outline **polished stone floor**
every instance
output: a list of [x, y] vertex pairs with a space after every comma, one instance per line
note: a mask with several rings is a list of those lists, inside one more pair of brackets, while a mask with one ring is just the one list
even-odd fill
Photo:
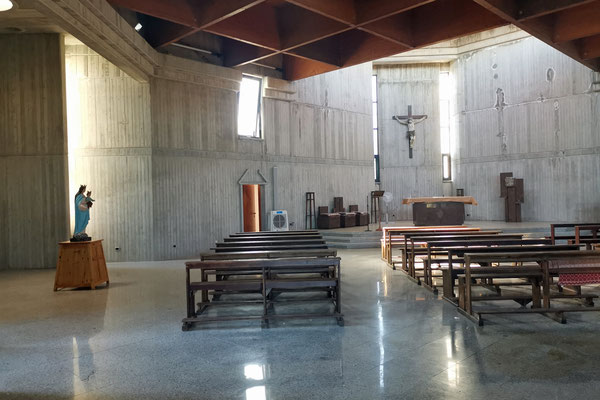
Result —
[[182, 332], [180, 322], [185, 313], [183, 261], [155, 263], [110, 263], [111, 288], [107, 289], [52, 292], [53, 271], [0, 272], [0, 398], [47, 399], [73, 398], [78, 399], [350, 399], [600, 399], [600, 316], [595, 313], [568, 314], [569, 323], [563, 326], [542, 316], [492, 316], [484, 327], [478, 327], [458, 314], [453, 307], [407, 279], [402, 272], [390, 270], [379, 258], [379, 249], [342, 250], [344, 328], [336, 325], [335, 320], [287, 321], [262, 330], [258, 322], [223, 324]]

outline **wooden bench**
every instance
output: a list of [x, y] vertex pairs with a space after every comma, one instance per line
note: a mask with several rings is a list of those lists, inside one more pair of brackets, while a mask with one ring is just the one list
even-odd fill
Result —
[[274, 245], [278, 246], [295, 245], [320, 244], [326, 244], [325, 239], [308, 239], [306, 240], [261, 240], [247, 241], [219, 242], [215, 243], [216, 247], [242, 247], [263, 246], [267, 246]]
[[[581, 251], [577, 250], [549, 252], [547, 248], [543, 251], [523, 252], [507, 252], [486, 254], [464, 253], [465, 269], [464, 274], [459, 274], [459, 312], [483, 326], [483, 314], [530, 313], [538, 313], [552, 318], [562, 323], [566, 323], [564, 312], [600, 311], [600, 307], [593, 307], [593, 299], [598, 296], [592, 295], [583, 295], [580, 290], [569, 294], [562, 293], [552, 294], [551, 289], [553, 278], [562, 272], [559, 268], [550, 268], [551, 260], [585, 260], [590, 264], [580, 268], [570, 266], [564, 269], [569, 273], [600, 273], [600, 254], [595, 251]], [[473, 294], [473, 279], [491, 280], [508, 279], [527, 279], [531, 290], [531, 296], [523, 295], [521, 300], [509, 295], [482, 296], [475, 298]], [[517, 300], [521, 305], [517, 308], [473, 308], [473, 301], [497, 301], [500, 300]], [[551, 299], [567, 299], [582, 299], [585, 306], [552, 307]], [[473, 267], [474, 264], [485, 264], [490, 265], [494, 263], [502, 264], [511, 263], [519, 264], [528, 263], [534, 263], [534, 265], [526, 265], [507, 267]], [[524, 308], [530, 297], [532, 303], [531, 308]]]
[[430, 265], [436, 262], [440, 262], [447, 261], [447, 268], [441, 268], [442, 276], [443, 298], [454, 304], [457, 298], [454, 293], [455, 283], [458, 273], [464, 272], [464, 267], [456, 267], [456, 265], [464, 265], [464, 256], [467, 252], [475, 254], [487, 254], [507, 252], [527, 252], [543, 250], [549, 252], [575, 250], [579, 249], [577, 245], [552, 245], [542, 242], [546, 239], [528, 239], [528, 244], [509, 244], [486, 247], [472, 246], [468, 244], [460, 247], [453, 246], [445, 248], [441, 246], [434, 250], [439, 252], [442, 258], [440, 261], [434, 259], [425, 261], [432, 272], [428, 274], [428, 280], [422, 285], [434, 291], [437, 295], [439, 285], [433, 284], [433, 272]]
[[406, 236], [409, 244], [406, 250], [407, 254], [406, 258], [408, 263], [406, 272], [420, 285], [419, 275], [417, 274], [416, 261], [416, 257], [420, 255], [424, 256], [428, 254], [427, 243], [457, 241], [461, 242], [478, 241], [482, 242], [488, 240], [522, 240], [523, 234], [504, 234], [499, 231], [480, 231], [476, 232], [463, 232], [451, 235], [445, 234], [437, 234], [433, 235], [427, 234], [410, 234]]
[[386, 227], [383, 231], [385, 242], [386, 262], [395, 269], [395, 265], [392, 260], [393, 256], [393, 245], [397, 242], [393, 239], [401, 239], [400, 243], [404, 245], [404, 250], [402, 254], [402, 268], [406, 270], [405, 265], [406, 265], [405, 260], [407, 243], [405, 235], [416, 232], [429, 233], [434, 234], [438, 232], [448, 232], [452, 233], [457, 232], [469, 232], [480, 231], [480, 228], [472, 228], [464, 226], [438, 227], [430, 227]]
[[[409, 277], [415, 279], [415, 272], [413, 269], [414, 263], [411, 254], [411, 245], [413, 238], [425, 237], [426, 236], [432, 237], [437, 236], [446, 236], [450, 235], [454, 237], [469, 237], [481, 235], [485, 236], [492, 235], [496, 235], [502, 232], [497, 230], [485, 231], [476, 230], [478, 231], [441, 232], [429, 232], [425, 231], [405, 233], [403, 240], [403, 246], [401, 250], [401, 260], [402, 262], [401, 266], [403, 271], [408, 273]], [[394, 261], [392, 259], [392, 265], [395, 265]], [[412, 247], [414, 253], [414, 244]]]
[[311, 235], [320, 234], [319, 230], [304, 230], [302, 231], [271, 231], [249, 232], [239, 232], [234, 234], [230, 234], [230, 237], [259, 236], [285, 236], [289, 235], [293, 236], [300, 235]]
[[[234, 260], [276, 258], [303, 258], [310, 257], [337, 257], [337, 251], [330, 249], [310, 249], [308, 250], [280, 250], [272, 251], [264, 250], [260, 251], [254, 250], [248, 251], [226, 252], [212, 252], [200, 253], [200, 261], [219, 260]], [[232, 276], [245, 275], [253, 275], [249, 272], [227, 272], [223, 271], [215, 275], [217, 280], [225, 280]]]
[[[582, 227], [590, 226], [588, 227], [600, 226], [600, 223], [562, 223], [558, 224], [550, 224], [550, 239], [552, 240], [552, 244], [556, 244], [556, 241], [561, 240], [572, 240], [576, 239], [576, 227]], [[560, 234], [556, 231], [561, 230], [567, 230], [573, 233], [564, 234]], [[580, 238], [594, 238], [595, 236], [589, 235]]]
[[216, 252], [228, 252], [251, 251], [258, 251], [281, 250], [297, 250], [320, 249], [326, 249], [328, 248], [327, 244], [300, 244], [296, 245], [269, 245], [247, 246], [223, 247], [214, 247], [210, 249]]
[[[598, 236], [600, 229], [600, 225], [587, 225], [583, 226], [579, 225], [575, 227], [575, 244], [585, 244], [587, 250], [591, 250], [591, 244], [595, 244], [600, 243], [600, 239]], [[581, 234], [582, 231], [588, 231], [591, 233], [587, 236]]]
[[263, 250], [259, 251], [255, 250], [247, 251], [229, 252], [221, 253], [209, 252], [201, 253], [200, 256], [201, 261], [216, 260], [230, 260], [276, 258], [314, 257], [337, 257], [337, 251], [330, 249], [314, 249], [312, 250], [281, 250], [271, 251]]
[[246, 236], [228, 237], [223, 239], [224, 242], [229, 242], [252, 241], [279, 241], [302, 240], [306, 240], [323, 239], [321, 234], [309, 235], [278, 235], [274, 236], [272, 235], [250, 236]]
[[466, 228], [468, 227], [460, 225], [462, 226], [427, 227], [408, 226], [386, 227], [382, 227], [382, 237], [381, 241], [382, 259], [389, 262], [389, 254], [388, 249], [390, 243], [403, 243], [403, 237], [401, 231], [411, 231], [422, 230], [430, 228], [450, 229], [451, 228]]
[[[256, 259], [248, 260], [218, 260], [186, 262], [186, 289], [187, 317], [183, 319], [182, 330], [188, 330], [193, 323], [223, 321], [246, 319], [261, 319], [264, 324], [272, 319], [287, 318], [335, 317], [340, 325], [343, 325], [343, 316], [341, 312], [340, 267], [340, 257], [305, 258]], [[280, 301], [272, 294], [276, 291], [280, 292], [289, 290], [306, 292], [327, 290], [328, 297], [322, 300], [333, 302], [334, 312], [303, 314], [276, 314], [269, 311]], [[239, 305], [241, 304], [262, 304], [262, 312], [258, 314], [201, 316], [209, 307], [220, 305]], [[209, 292], [215, 290], [222, 294], [246, 294], [250, 291], [260, 295], [258, 299], [246, 299], [231, 301], [209, 301]], [[260, 279], [240, 279], [221, 281], [210, 281], [208, 276], [221, 273], [256, 274]], [[200, 281], [192, 281], [191, 270], [200, 270]], [[195, 293], [201, 291], [201, 301], [196, 309]], [[314, 273], [305, 276], [307, 270]]]

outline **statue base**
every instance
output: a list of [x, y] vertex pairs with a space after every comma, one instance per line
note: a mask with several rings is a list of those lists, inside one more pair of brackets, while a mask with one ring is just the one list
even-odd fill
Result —
[[54, 287], [54, 291], [64, 288], [71, 288], [88, 287], [94, 290], [97, 285], [104, 284], [109, 285], [109, 278], [102, 246], [102, 240], [86, 240], [77, 242], [60, 242], [58, 259]]
[[81, 242], [90, 241], [93, 239], [85, 233], [81, 233], [76, 235], [75, 235], [68, 241], [73, 242]]

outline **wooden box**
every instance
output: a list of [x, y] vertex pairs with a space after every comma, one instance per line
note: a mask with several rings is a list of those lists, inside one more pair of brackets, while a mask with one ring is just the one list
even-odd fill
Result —
[[328, 213], [326, 214], [319, 214], [317, 221], [317, 225], [318, 229], [334, 229], [340, 227], [340, 214], [336, 213]]
[[358, 205], [350, 205], [349, 207], [349, 211], [352, 212], [356, 213], [356, 223], [355, 221], [356, 226], [365, 226], [369, 224], [369, 214], [366, 212], [360, 212], [358, 209]]
[[356, 213], [340, 213], [341, 220], [340, 221], [340, 225], [342, 228], [345, 227], [352, 227], [356, 225]]
[[417, 203], [413, 203], [413, 222], [415, 226], [433, 226], [456, 225], [463, 225], [465, 218], [464, 203], [448, 201], [446, 202], [437, 202], [427, 203], [421, 202]]
[[102, 246], [102, 239], [82, 242], [59, 242], [59, 251], [54, 288], [55, 291], [60, 288], [70, 288], [89, 287], [94, 290], [97, 285], [104, 283], [109, 284], [109, 278]]

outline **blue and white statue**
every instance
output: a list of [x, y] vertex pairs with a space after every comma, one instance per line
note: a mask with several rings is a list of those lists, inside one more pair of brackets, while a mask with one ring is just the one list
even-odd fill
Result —
[[75, 211], [75, 228], [73, 237], [70, 241], [88, 241], [92, 238], [88, 236], [85, 231], [89, 221], [89, 211], [93, 204], [94, 199], [91, 198], [91, 191], [88, 191], [84, 197], [84, 193], [86, 189], [86, 185], [81, 185], [74, 199]]

